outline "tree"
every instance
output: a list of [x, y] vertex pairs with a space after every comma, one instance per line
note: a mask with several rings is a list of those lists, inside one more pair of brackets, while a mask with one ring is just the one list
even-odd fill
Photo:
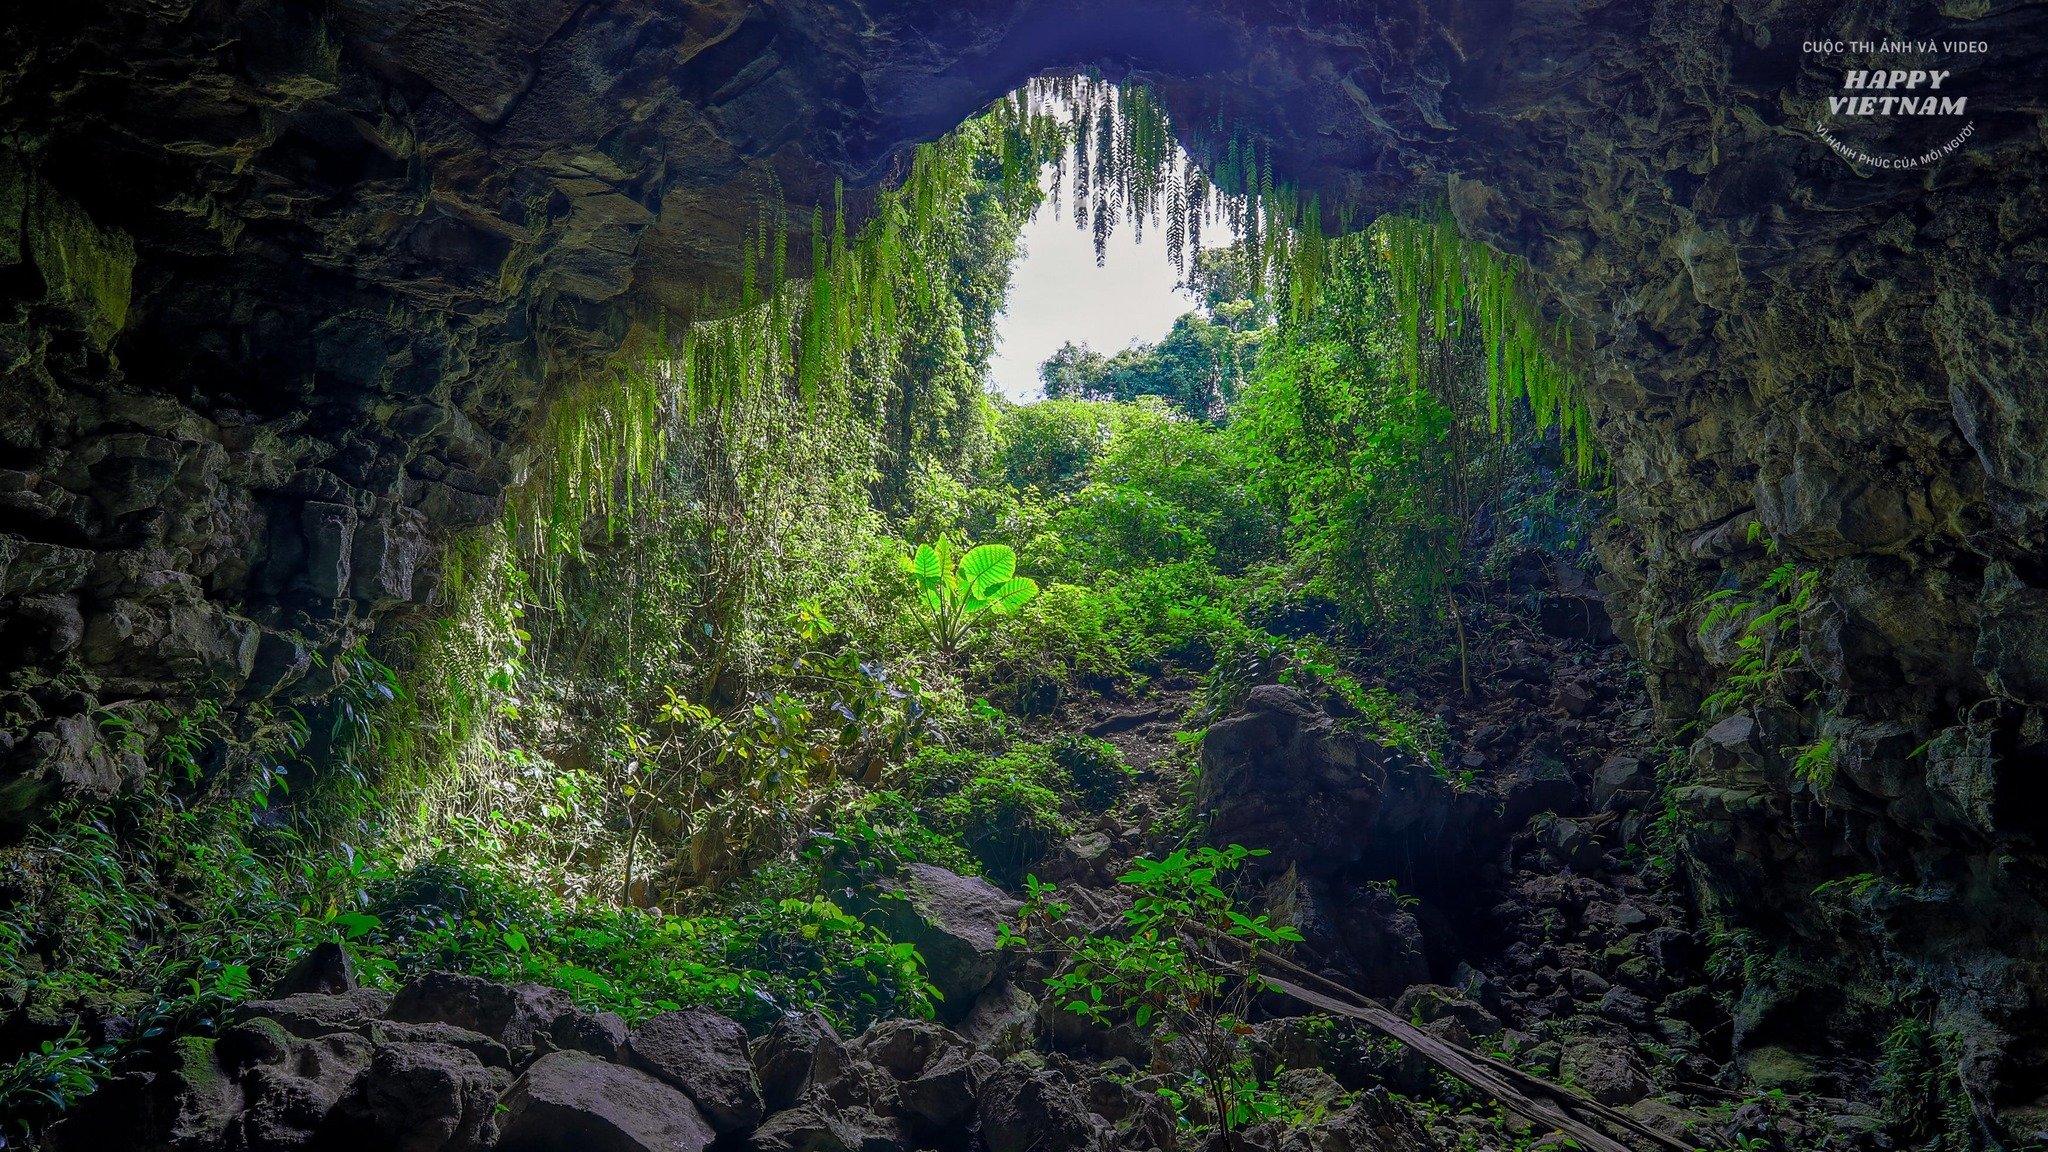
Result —
[[1040, 365], [1040, 379], [1048, 397], [1127, 401], [1143, 396], [1162, 396], [1192, 419], [1215, 420], [1239, 391], [1255, 363], [1261, 333], [1241, 331], [1212, 321], [1197, 311], [1180, 316], [1164, 338], [1156, 344], [1134, 346], [1107, 357], [1083, 345], [1068, 343]]

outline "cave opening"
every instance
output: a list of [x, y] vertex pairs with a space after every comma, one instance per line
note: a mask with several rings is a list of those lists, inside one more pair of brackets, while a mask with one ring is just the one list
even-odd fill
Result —
[[[1730, 14], [1525, 5], [987, 4], [739, 3], [140, 6], [98, 1], [0, 16], [0, 446], [0, 1124], [33, 1146], [566, 1148], [572, 1129], [685, 1148], [928, 1150], [1525, 1146], [1556, 1130], [1583, 1147], [2018, 1148], [2039, 1125], [2040, 793], [2039, 456], [2038, 125], [1990, 93], [2032, 90], [2033, 9], [1869, 16], [1970, 94], [1967, 147], [1918, 173], [1872, 170], [1812, 118], [1864, 48], [1809, 41], [1810, 5]], [[1057, 214], [1066, 270], [1016, 272], [1025, 235]], [[1082, 299], [1091, 263], [1149, 258], [1156, 280]]]

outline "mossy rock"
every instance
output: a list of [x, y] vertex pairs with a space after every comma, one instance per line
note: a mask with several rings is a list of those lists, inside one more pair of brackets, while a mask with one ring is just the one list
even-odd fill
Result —
[[27, 190], [26, 178], [18, 164], [10, 155], [0, 154], [0, 267], [9, 267], [22, 261], [22, 246], [23, 218], [26, 212]]
[[48, 301], [68, 305], [78, 312], [89, 336], [103, 349], [125, 326], [131, 297], [132, 273], [136, 258], [132, 240], [120, 230], [98, 228], [80, 206], [46, 184], [37, 183], [28, 211], [27, 252], [43, 277]]
[[1754, 1088], [1761, 1091], [1779, 1089], [1795, 1094], [1809, 1090], [1817, 1076], [1810, 1059], [1782, 1047], [1762, 1046], [1744, 1052], [1739, 1058], [1740, 1067], [1747, 1082]]

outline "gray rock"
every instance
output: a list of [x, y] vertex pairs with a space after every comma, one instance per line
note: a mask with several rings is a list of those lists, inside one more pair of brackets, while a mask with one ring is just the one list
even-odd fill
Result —
[[971, 1115], [978, 1086], [985, 1075], [997, 1066], [993, 1059], [977, 1053], [965, 1039], [943, 1027], [927, 1021], [893, 1020], [876, 1024], [854, 1044], [854, 1053], [893, 1080], [894, 1111], [919, 1135], [932, 1136], [951, 1132]]
[[497, 1152], [687, 1152], [705, 1152], [717, 1135], [687, 1095], [640, 1070], [610, 1063], [583, 1052], [554, 1052], [535, 1061], [504, 1096]]
[[1602, 810], [1640, 807], [1646, 804], [1655, 787], [1655, 775], [1640, 757], [1624, 753], [1609, 757], [1594, 774], [1592, 788], [1593, 805]]
[[851, 1056], [832, 1025], [815, 1011], [785, 1013], [762, 1038], [753, 1043], [750, 1056], [767, 1112], [779, 1112], [794, 1106], [813, 1087], [829, 1086], [844, 1076]]
[[470, 1050], [445, 1044], [400, 1042], [377, 1045], [369, 1067], [336, 1107], [326, 1134], [359, 1147], [386, 1149], [395, 1152], [469, 1152], [488, 1145], [494, 1137], [497, 1100], [512, 1078], [505, 1070], [486, 1068]]
[[406, 986], [393, 1000], [386, 1014], [395, 1021], [447, 1023], [494, 1038], [515, 1053], [534, 1047], [538, 1039], [548, 1037], [557, 1018], [577, 1011], [565, 991], [531, 984], [509, 986], [457, 973], [430, 973]]
[[261, 1017], [274, 1020], [295, 1036], [310, 1038], [336, 1032], [354, 1032], [383, 1015], [392, 1003], [392, 995], [375, 989], [357, 989], [340, 995], [309, 992], [286, 996], [280, 999], [251, 1001], [238, 1005], [233, 1014], [234, 1020], [245, 1021]]
[[1252, 688], [1238, 712], [1209, 726], [1202, 745], [1200, 806], [1210, 813], [1210, 836], [1216, 841], [1270, 849], [1275, 854], [1263, 864], [1278, 872], [1293, 863], [1309, 871], [1327, 873], [1357, 859], [1365, 847], [1359, 832], [1371, 825], [1387, 792], [1387, 768], [1390, 752], [1339, 727], [1334, 720], [1293, 688], [1268, 684]]
[[1562, 1045], [1559, 1062], [1560, 1073], [1568, 1084], [1578, 1087], [1602, 1103], [1615, 1106], [1631, 1104], [1650, 1094], [1650, 1084], [1636, 1062], [1631, 1046], [1625, 1041], [1596, 1036], [1581, 1036], [1566, 1040]]
[[1035, 1152], [1055, 1148], [1068, 1152], [1106, 1152], [1115, 1145], [1115, 1129], [1091, 1111], [1075, 1086], [1064, 1078], [1011, 1061], [1002, 1065], [984, 1083], [978, 1105], [981, 1139], [988, 1152]]
[[[368, 1040], [352, 1033], [335, 1033], [312, 1039], [291, 1038], [284, 1052], [263, 1052], [263, 1058], [241, 1068], [239, 1077], [246, 1101], [240, 1125], [251, 1149], [291, 1149], [309, 1144], [327, 1125], [331, 1112], [372, 1062], [373, 1047]], [[223, 1035], [222, 1062], [227, 1065], [228, 1037]]]
[[751, 1152], [902, 1152], [904, 1137], [901, 1126], [861, 1108], [839, 1109], [816, 1103], [808, 1103], [770, 1117], [747, 1140], [745, 1147]]
[[626, 1045], [630, 1061], [687, 1094], [719, 1134], [742, 1132], [759, 1125], [764, 1112], [761, 1087], [749, 1058], [747, 1031], [734, 1021], [700, 1008], [656, 1015], [632, 1031]]
[[1539, 750], [1531, 750], [1515, 767], [1514, 775], [1508, 784], [1504, 800], [1504, 818], [1510, 826], [1521, 824], [1539, 813], [1550, 812], [1568, 814], [1578, 810], [1581, 792], [1566, 763]]
[[1101, 884], [1109, 879], [1105, 873], [1113, 842], [1108, 834], [1098, 831], [1081, 833], [1062, 842], [1035, 869], [1040, 880], [1062, 884]]
[[950, 1022], [965, 1018], [979, 993], [995, 981], [1008, 960], [998, 945], [998, 925], [1013, 922], [1021, 903], [983, 879], [963, 876], [932, 865], [915, 863], [904, 866], [902, 878], [888, 885], [899, 898], [885, 904], [886, 927], [893, 937], [915, 944], [926, 963], [928, 978], [941, 994], [940, 1017]]
[[1598, 1010], [1600, 1015], [1634, 1028], [1647, 1029], [1650, 1023], [1651, 1006], [1646, 998], [1625, 988], [1615, 987], [1608, 990], [1602, 997]]
[[549, 1027], [548, 1042], [554, 1049], [584, 1051], [614, 1062], [622, 1057], [629, 1031], [626, 1021], [616, 1013], [572, 1011], [556, 1017]]
[[958, 1028], [960, 1035], [977, 1047], [999, 1058], [1005, 1057], [1029, 1047], [1034, 1039], [1039, 1006], [1037, 1001], [1015, 984], [1006, 981], [985, 989]]
[[1502, 1022], [1482, 1005], [1466, 997], [1457, 989], [1435, 985], [1417, 985], [1409, 988], [1395, 1001], [1394, 1010], [1396, 1014], [1425, 1024], [1444, 1019], [1455, 1019], [1468, 1036], [1468, 1041], [1460, 1041], [1461, 1046], [1468, 1044], [1470, 1036], [1492, 1036], [1503, 1030]]
[[469, 1052], [482, 1066], [509, 1070], [512, 1066], [510, 1054], [503, 1044], [493, 1038], [453, 1025], [440, 1022], [421, 1023], [385, 1020], [369, 1022], [361, 1031], [376, 1044], [406, 1043], [443, 1045]]
[[329, 941], [318, 945], [299, 958], [273, 988], [271, 994], [274, 999], [301, 993], [340, 995], [356, 990], [358, 983], [354, 962], [347, 949], [337, 942]]

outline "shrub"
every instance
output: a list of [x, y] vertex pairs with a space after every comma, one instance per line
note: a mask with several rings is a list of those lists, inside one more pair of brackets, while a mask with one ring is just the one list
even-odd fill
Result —
[[1122, 609], [1115, 592], [1103, 592], [1070, 584], [1051, 584], [1019, 614], [1002, 619], [970, 670], [975, 680], [995, 686], [992, 691], [1020, 715], [1038, 715], [1053, 711], [1067, 687], [1078, 683], [1111, 684], [1128, 674], [1128, 661], [1120, 645], [1115, 622]]
[[1073, 793], [1092, 811], [1101, 812], [1111, 807], [1123, 792], [1133, 772], [1114, 745], [1108, 741], [1069, 733], [1057, 737], [1049, 747], [1052, 762], [1071, 779]]
[[1220, 650], [1250, 634], [1231, 601], [1229, 584], [1206, 563], [1181, 563], [1140, 570], [1121, 581], [1115, 590], [1120, 612], [1114, 625], [1134, 665], [1159, 666], [1160, 661], [1171, 660], [1198, 671], [1212, 667]]
[[814, 838], [830, 854], [836, 867], [873, 867], [886, 869], [912, 862], [936, 865], [967, 876], [981, 872], [980, 862], [956, 839], [933, 827], [934, 813], [915, 796], [895, 789], [859, 793], [829, 817], [831, 825]]
[[906, 769], [905, 776], [913, 793], [928, 798], [936, 827], [955, 837], [980, 863], [990, 877], [1007, 884], [1017, 884], [1055, 842], [1072, 832], [1061, 813], [1059, 789], [1065, 784], [1046, 747], [1024, 743], [994, 758], [940, 749], [925, 749]]
[[607, 906], [574, 906], [548, 894], [510, 884], [486, 870], [442, 856], [378, 888], [353, 944], [375, 976], [391, 982], [435, 970], [455, 970], [501, 981], [537, 981], [565, 989], [583, 1007], [616, 1011], [633, 1021], [684, 1006], [702, 1005], [751, 1024], [764, 1024], [790, 1008], [815, 1007], [842, 1026], [857, 1029], [888, 1015], [930, 1016], [933, 993], [914, 946], [895, 942], [823, 897], [752, 896], [737, 913], [679, 916]]
[[[1259, 954], [1303, 939], [1295, 928], [1239, 912], [1227, 885], [1246, 860], [1266, 852], [1234, 845], [1175, 851], [1161, 859], [1139, 859], [1119, 880], [1133, 890], [1120, 932], [1071, 933], [1058, 927], [1071, 908], [1057, 901], [1055, 888], [1032, 881], [1019, 919], [1023, 935], [1006, 927], [1001, 935], [1007, 945], [1033, 944], [1059, 954], [1061, 963], [1045, 983], [1050, 999], [1064, 1010], [1105, 1026], [1128, 1020], [1136, 1029], [1149, 1030], [1158, 1057], [1171, 1053], [1194, 1068], [1173, 1089], [1184, 1123], [1200, 1118], [1230, 1133], [1278, 1113], [1279, 1101], [1258, 1082], [1248, 1038], [1254, 1030], [1246, 1023], [1254, 997], [1268, 987], [1257, 971]], [[1218, 954], [1211, 949], [1218, 938], [1232, 942]]]

